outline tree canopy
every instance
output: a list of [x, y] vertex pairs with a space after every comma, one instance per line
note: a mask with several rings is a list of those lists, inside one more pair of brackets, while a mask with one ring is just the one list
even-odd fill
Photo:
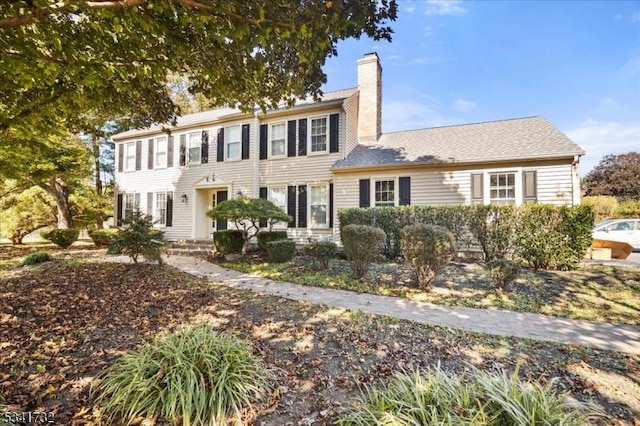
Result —
[[192, 94], [201, 94], [214, 105], [234, 105], [247, 109], [276, 106], [279, 102], [308, 94], [318, 95], [326, 77], [322, 70], [327, 56], [336, 55], [337, 41], [365, 35], [377, 40], [390, 40], [392, 31], [387, 22], [395, 19], [397, 11], [395, 0], [309, 0], [302, 1], [242, 0], [60, 0], [23, 0], [0, 3], [0, 91], [4, 98], [0, 108], [0, 145], [22, 140], [35, 142], [34, 135], [53, 132], [57, 129], [82, 131], [85, 113], [92, 111], [124, 117], [133, 126], [170, 122], [181, 112], [171, 99], [165, 81], [168, 73], [173, 72], [188, 77]]
[[591, 196], [602, 195], [615, 197], [619, 200], [623, 200], [640, 199], [640, 152], [630, 152], [625, 154], [611, 155], [605, 156], [585, 177], [582, 182], [584, 191], [586, 196]]

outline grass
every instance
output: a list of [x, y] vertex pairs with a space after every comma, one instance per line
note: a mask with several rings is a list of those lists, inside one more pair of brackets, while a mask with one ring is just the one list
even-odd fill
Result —
[[293, 261], [279, 264], [268, 263], [257, 257], [221, 262], [221, 266], [275, 280], [286, 281], [304, 285], [332, 288], [374, 294], [400, 297], [412, 300], [444, 305], [538, 313], [561, 317], [624, 324], [640, 324], [640, 268], [620, 268], [593, 265], [583, 266], [575, 271], [537, 271], [525, 268], [518, 279], [511, 283], [506, 291], [497, 290], [488, 274], [480, 264], [452, 262], [436, 280], [430, 290], [423, 290], [418, 287], [413, 274], [404, 264], [392, 262], [380, 262], [373, 264], [367, 276], [361, 280], [353, 279], [347, 260], [332, 259], [328, 270], [319, 270], [309, 258], [298, 256]]

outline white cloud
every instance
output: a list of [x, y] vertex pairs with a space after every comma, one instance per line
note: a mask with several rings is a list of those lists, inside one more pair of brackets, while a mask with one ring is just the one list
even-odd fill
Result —
[[441, 116], [442, 102], [438, 99], [420, 91], [410, 87], [402, 87], [395, 89], [393, 97], [385, 97], [383, 104], [382, 119], [383, 117], [383, 131], [386, 132], [408, 130], [439, 126], [452, 123]]
[[477, 104], [474, 102], [461, 99], [455, 99], [452, 104], [452, 108], [460, 112], [468, 112], [476, 108]]
[[405, 9], [405, 11], [408, 13], [413, 14], [415, 12], [415, 8], [414, 6], [410, 6]]
[[460, 0], [427, 0], [426, 5], [425, 14], [429, 16], [436, 15], [461, 15], [466, 13], [468, 9], [462, 8]]
[[640, 23], [640, 12], [638, 12], [631, 15], [630, 14], [629, 21], [632, 23]]
[[586, 151], [586, 155], [582, 157], [580, 167], [581, 175], [586, 175], [605, 155], [626, 153], [632, 151], [636, 151], [640, 150], [640, 124], [625, 124], [617, 122], [605, 122], [601, 123], [589, 118], [574, 129], [566, 132], [567, 136], [571, 139]]
[[624, 64], [619, 73], [622, 78], [627, 79], [631, 79], [640, 74], [640, 51], [636, 51], [632, 53], [632, 54], [629, 60]]

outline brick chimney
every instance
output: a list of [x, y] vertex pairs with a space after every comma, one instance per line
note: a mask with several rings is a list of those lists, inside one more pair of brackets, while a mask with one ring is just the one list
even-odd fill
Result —
[[381, 134], [381, 108], [382, 82], [381, 80], [382, 70], [377, 53], [373, 52], [364, 55], [364, 57], [358, 60], [358, 78], [359, 100], [358, 125], [358, 138], [360, 142], [375, 142]]

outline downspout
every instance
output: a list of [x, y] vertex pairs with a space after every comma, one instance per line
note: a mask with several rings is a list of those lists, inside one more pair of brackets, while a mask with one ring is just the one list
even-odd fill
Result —
[[578, 168], [579, 163], [580, 155], [574, 155], [572, 166], [572, 182], [573, 180], [572, 189], [572, 204], [576, 205], [580, 204], [581, 198], [581, 189], [580, 178]]
[[253, 130], [253, 153], [254, 151], [253, 160], [253, 180], [251, 192], [251, 198], [259, 198], [260, 170], [260, 140], [260, 122], [258, 116], [258, 108], [254, 109]]

